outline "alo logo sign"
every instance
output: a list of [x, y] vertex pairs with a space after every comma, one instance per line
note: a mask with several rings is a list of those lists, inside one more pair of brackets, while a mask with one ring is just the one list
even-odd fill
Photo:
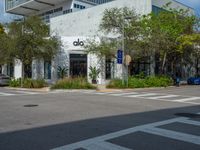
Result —
[[84, 42], [82, 40], [81, 42], [79, 38], [78, 40], [73, 42], [73, 45], [76, 46], [84, 46]]

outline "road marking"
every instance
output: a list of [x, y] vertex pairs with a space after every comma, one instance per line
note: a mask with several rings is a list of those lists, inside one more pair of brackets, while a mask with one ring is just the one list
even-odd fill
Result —
[[[197, 136], [189, 134], [178, 132], [163, 129], [155, 128], [164, 125], [173, 123], [178, 122], [185, 122], [190, 121], [189, 118], [185, 117], [177, 117], [179, 118], [175, 118], [167, 120], [151, 123], [143, 125], [130, 128], [115, 132], [107, 134], [102, 136], [96, 137], [78, 142], [67, 145], [53, 149], [54, 150], [74, 150], [79, 148], [83, 148], [85, 149], [89, 148], [95, 150], [95, 147], [93, 147], [97, 144], [99, 146], [103, 146], [103, 150], [105, 146], [105, 150], [112, 150], [118, 148], [118, 145], [112, 144], [105, 142], [106, 141], [129, 134], [141, 131], [152, 134], [166, 137], [182, 141], [196, 144], [200, 145], [200, 136]], [[195, 124], [198, 124], [196, 121]], [[99, 150], [99, 147], [96, 149]], [[192, 124], [194, 123], [193, 121]]]
[[[84, 93], [93, 94], [102, 95], [119, 96], [123, 97], [127, 97], [132, 98], [130, 97], [143, 98], [152, 100], [165, 101], [177, 103], [178, 102], [189, 104], [198, 105], [200, 104], [200, 102], [194, 102], [194, 100], [200, 100], [200, 97], [192, 97], [180, 95], [166, 95], [166, 93], [154, 93], [138, 92], [126, 92], [124, 93], [119, 91], [118, 93], [118, 91], [112, 92], [99, 92], [91, 91], [89, 92], [82, 92]], [[189, 98], [175, 99], [169, 99], [171, 98], [175, 98], [177, 97], [178, 98], [183, 97], [187, 97]]]
[[15, 91], [15, 92], [23, 94], [32, 94], [30, 95], [35, 94], [40, 94], [36, 92], [23, 91]]
[[0, 92], [0, 96], [10, 96], [15, 95], [17, 94], [8, 93], [4, 92]]
[[153, 128], [148, 128], [141, 130], [144, 131], [144, 132], [156, 135], [162, 136], [173, 139], [182, 141], [186, 142], [190, 142], [191, 143], [200, 145], [200, 136], [197, 136], [189, 134], [182, 133], [174, 131], [166, 130], [167, 129]]
[[164, 96], [150, 97], [147, 98], [149, 99], [157, 99], [170, 98], [179, 97], [179, 95], [164, 95]]
[[200, 122], [199, 121], [189, 120], [181, 120], [178, 122], [183, 123], [197, 126], [200, 126]]
[[199, 99], [200, 101], [200, 97], [190, 97], [186, 98], [175, 100], [177, 102], [185, 102], [194, 100], [198, 100]]
[[109, 94], [107, 95], [112, 94], [117, 93], [115, 92], [97, 92], [94, 94], [100, 95], [104, 95]]
[[110, 94], [108, 95], [117, 96], [122, 96], [126, 95], [139, 94], [138, 92], [128, 92], [130, 93], [126, 92], [128, 93], [120, 93], [114, 94]]
[[133, 95], [123, 96], [126, 97], [140, 97], [153, 96], [158, 94], [156, 93], [148, 93], [144, 94], [140, 93], [142, 94]]
[[119, 146], [118, 145], [107, 142], [100, 142], [98, 143], [93, 144], [83, 147], [86, 148], [88, 150], [132, 150], [130, 149]]

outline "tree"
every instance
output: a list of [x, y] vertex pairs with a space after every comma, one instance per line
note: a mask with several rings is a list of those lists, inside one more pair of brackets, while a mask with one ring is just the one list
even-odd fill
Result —
[[[196, 72], [196, 76], [199, 76], [200, 74], [200, 70], [199, 66], [200, 62], [200, 34], [199, 33], [195, 33], [188, 35], [184, 35], [180, 37], [179, 37], [178, 41], [179, 43], [178, 47], [182, 52], [183, 50], [183, 54], [185, 54], [185, 58], [188, 58], [185, 60], [189, 60], [187, 62], [187, 64], [189, 64], [192, 66], [190, 67], [195, 66]], [[190, 54], [187, 53], [189, 52]]]
[[[88, 41], [86, 46], [85, 47], [87, 53], [94, 54], [101, 58], [100, 61], [103, 59], [108, 58], [112, 59], [117, 57], [116, 56], [117, 50], [120, 49], [124, 50], [125, 48], [125, 54], [131, 54], [133, 48], [136, 47], [136, 41], [138, 40], [139, 36], [139, 26], [140, 24], [139, 17], [135, 12], [134, 10], [126, 7], [124, 8], [117, 8], [105, 9], [104, 14], [99, 27], [99, 31], [101, 34], [100, 41], [97, 42], [94, 38], [94, 40], [90, 40]], [[124, 46], [126, 47], [123, 47], [123, 41], [124, 42]]]
[[178, 48], [179, 43], [178, 42], [178, 38], [183, 35], [185, 34], [189, 34], [193, 33], [193, 27], [195, 23], [195, 16], [190, 15], [188, 11], [189, 10], [178, 9], [180, 10], [170, 9], [169, 4], [167, 4], [162, 11], [157, 14], [152, 13], [143, 17], [142, 20], [142, 25], [144, 33], [141, 39], [144, 43], [148, 45], [149, 49], [150, 50], [154, 51], [157, 56], [158, 56], [161, 63], [160, 64], [160, 73], [166, 73], [166, 64], [171, 64], [171, 71], [174, 72], [174, 67], [177, 63], [182, 61], [183, 59], [184, 54], [183, 50]]
[[8, 36], [5, 31], [4, 26], [0, 24], [0, 64], [3, 64], [7, 62], [10, 62], [10, 53], [9, 48], [10, 50], [10, 44], [6, 42], [10, 41], [9, 37]]
[[9, 48], [10, 54], [9, 52], [9, 57], [13, 59], [19, 59], [22, 63], [22, 78], [24, 75], [24, 67], [25, 65], [29, 65], [31, 64], [33, 59], [40, 59], [51, 60], [53, 56], [57, 54], [58, 51], [60, 46], [60, 42], [57, 37], [53, 37], [49, 36], [49, 28], [39, 17], [35, 16], [27, 17], [24, 21], [20, 22], [13, 22], [8, 25], [8, 38], [9, 36], [7, 43], [9, 43], [10, 47]]
[[[130, 54], [131, 55], [132, 50], [137, 47], [137, 43], [139, 38], [140, 38], [140, 16], [137, 14], [136, 14], [134, 9], [130, 9], [130, 8], [125, 7], [123, 8], [116, 8], [106, 9], [103, 16], [102, 20], [100, 24], [100, 31], [104, 33], [106, 35], [112, 35], [113, 37], [117, 37], [115, 38], [116, 42], [114, 43], [122, 43], [115, 46], [118, 46], [118, 48], [125, 49], [126, 54]], [[124, 46], [126, 47], [123, 47], [123, 43], [124, 41]]]
[[[131, 55], [133, 59], [144, 58], [148, 58], [152, 57], [156, 58], [157, 66], [160, 68], [158, 74], [176, 73], [176, 65], [181, 65], [187, 62], [193, 58], [187, 56], [191, 56], [194, 51], [195, 45], [197, 45], [194, 40], [190, 40], [192, 46], [190, 46], [190, 50], [186, 50], [186, 46], [180, 46], [185, 45], [183, 40], [180, 40], [180, 37], [196, 34], [194, 29], [199, 28], [199, 22], [196, 16], [190, 14], [189, 10], [177, 9], [170, 9], [170, 3], [167, 3], [160, 12], [156, 14], [153, 12], [149, 14], [141, 16], [136, 14], [133, 9], [126, 8], [116, 8], [106, 9], [103, 16], [102, 20], [100, 24], [99, 31], [104, 33], [107, 36], [111, 36], [114, 42], [107, 40], [99, 42], [89, 42], [89, 52], [93, 51], [92, 52], [98, 55], [100, 54], [104, 56], [108, 55], [112, 56], [116, 54], [116, 50], [123, 47], [122, 41], [124, 41], [124, 48], [125, 54]], [[112, 51], [114, 47], [115, 51]]]

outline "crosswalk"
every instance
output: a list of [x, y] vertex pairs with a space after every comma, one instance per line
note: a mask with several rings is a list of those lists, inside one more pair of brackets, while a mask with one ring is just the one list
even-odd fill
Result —
[[162, 93], [146, 92], [131, 92], [125, 91], [127, 92], [122, 91], [106, 92], [88, 91], [83, 91], [81, 92], [87, 94], [104, 95], [110, 96], [123, 97], [131, 98], [135, 99], [138, 98], [154, 100], [165, 101], [176, 102], [187, 103], [200, 105], [200, 97], [196, 96], [191, 96], [179, 95], [166, 93]]
[[39, 92], [25, 91], [20, 91], [22, 90], [18, 91], [17, 90], [13, 91], [9, 91], [3, 92], [5, 91], [0, 92], [0, 97], [11, 96], [15, 96], [28, 95], [32, 95], [39, 94]]
[[[145, 140], [145, 135], [140, 133], [143, 133], [152, 136], [152, 139], [156, 136], [160, 138], [164, 138], [166, 140], [170, 139], [171, 140], [179, 141], [184, 142], [190, 144], [195, 144], [196, 148], [194, 149], [199, 149], [200, 143], [200, 136], [191, 132], [185, 131], [179, 131], [176, 126], [173, 125], [176, 124], [180, 125], [179, 129], [180, 128], [184, 126], [191, 126], [191, 131], [193, 131], [192, 127], [200, 128], [200, 122], [187, 117], [178, 117], [176, 118], [165, 120], [151, 123], [133, 127], [104, 135], [85, 140], [52, 149], [53, 150], [76, 150], [80, 149], [89, 150], [130, 150], [133, 148], [128, 147], [127, 148], [125, 144], [120, 144], [119, 140], [116, 141], [118, 142], [109, 142], [114, 139], [121, 138], [121, 139], [125, 137], [127, 135], [132, 135], [130, 141], [132, 141], [134, 149], [139, 149], [137, 148], [140, 144], [141, 146]], [[137, 138], [137, 134], [139, 134], [144, 137], [143, 138], [143, 142], [139, 141], [137, 142], [133, 142]], [[168, 149], [170, 148], [166, 146], [168, 145], [163, 145], [162, 149]], [[169, 125], [173, 128], [169, 129], [168, 129], [164, 126], [169, 126]], [[154, 141], [157, 145], [155, 146], [159, 146], [158, 141]], [[180, 150], [178, 143], [176, 147], [176, 148]], [[191, 149], [193, 149], [192, 146]], [[200, 113], [196, 114], [197, 115]]]

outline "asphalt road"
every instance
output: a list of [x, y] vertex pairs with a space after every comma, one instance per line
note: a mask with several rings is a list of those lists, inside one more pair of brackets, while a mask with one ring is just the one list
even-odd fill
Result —
[[[200, 150], [200, 113], [200, 86], [190, 86], [177, 88], [138, 90], [106, 92], [84, 91], [64, 92], [60, 91], [56, 92], [43, 93], [26, 91], [17, 91], [0, 88], [0, 150], [47, 150], [51, 149], [62, 150], [68, 149], [81, 150], [128, 150], [132, 149], [137, 150]], [[36, 107], [24, 107], [32, 105]]]

